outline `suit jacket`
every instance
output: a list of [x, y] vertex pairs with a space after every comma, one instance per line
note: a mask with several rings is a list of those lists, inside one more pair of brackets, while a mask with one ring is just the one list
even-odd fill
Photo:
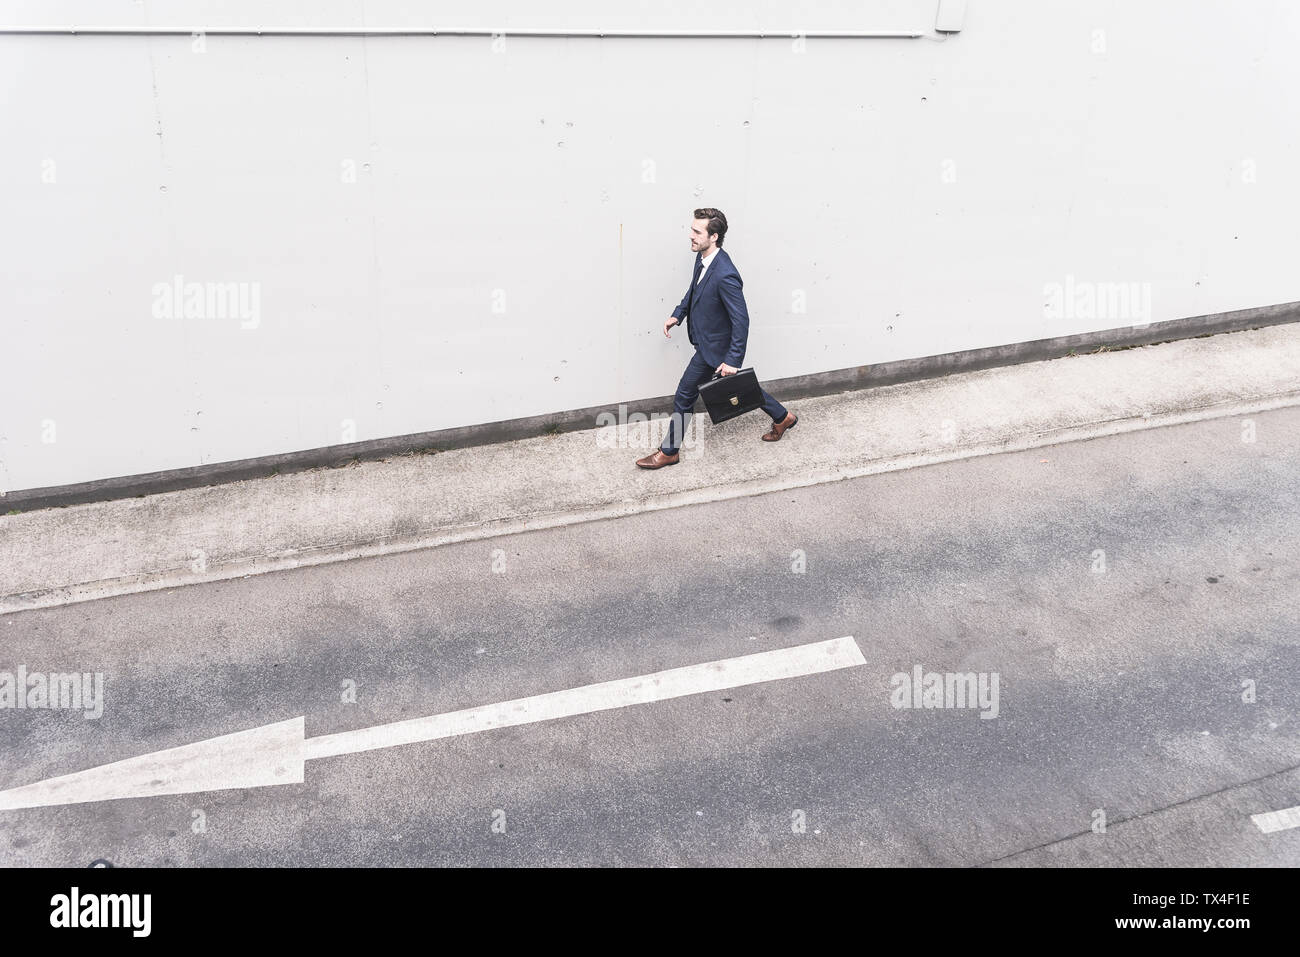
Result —
[[694, 286], [695, 269], [702, 264], [702, 255], [698, 252], [692, 272], [692, 284], [672, 314], [680, 325], [684, 318], [687, 322], [688, 337], [705, 361], [715, 368], [724, 362], [736, 368], [742, 367], [747, 344], [749, 320], [742, 290], [744, 283], [725, 249], [718, 249], [698, 286]]

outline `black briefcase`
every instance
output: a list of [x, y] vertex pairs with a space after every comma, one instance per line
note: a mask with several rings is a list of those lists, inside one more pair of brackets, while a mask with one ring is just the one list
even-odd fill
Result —
[[763, 401], [758, 381], [753, 368], [745, 368], [726, 376], [716, 373], [710, 381], [701, 386], [699, 392], [712, 423], [717, 424], [762, 407]]

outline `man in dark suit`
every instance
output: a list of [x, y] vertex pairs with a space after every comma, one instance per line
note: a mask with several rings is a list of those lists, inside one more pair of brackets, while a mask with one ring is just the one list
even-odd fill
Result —
[[[716, 208], [695, 209], [691, 232], [691, 248], [697, 253], [693, 278], [685, 296], [664, 324], [664, 335], [670, 339], [670, 329], [687, 320], [688, 336], [696, 350], [680, 380], [666, 437], [658, 450], [636, 462], [640, 468], [655, 469], [679, 462], [680, 439], [698, 396], [700, 386], [708, 382], [716, 372], [726, 375], [734, 374], [743, 364], [747, 341], [749, 321], [742, 290], [743, 282], [729, 255], [721, 249], [728, 226], [725, 216]], [[797, 423], [798, 418], [763, 390], [763, 409], [773, 420], [772, 428], [760, 437], [765, 441], [778, 441], [786, 431]]]

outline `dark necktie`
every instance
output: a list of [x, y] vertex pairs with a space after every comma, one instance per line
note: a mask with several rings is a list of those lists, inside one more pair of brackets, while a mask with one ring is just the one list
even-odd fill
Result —
[[685, 318], [689, 319], [691, 308], [693, 304], [693, 300], [694, 290], [698, 281], [703, 268], [703, 261], [702, 258], [697, 263], [694, 271], [688, 303], [688, 307]]

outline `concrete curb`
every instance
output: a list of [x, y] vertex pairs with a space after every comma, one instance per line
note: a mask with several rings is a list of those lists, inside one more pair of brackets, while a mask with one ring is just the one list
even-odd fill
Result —
[[1227, 403], [1193, 410], [1102, 422], [1092, 427], [1069, 427], [1000, 442], [955, 449], [949, 453], [924, 453], [884, 459], [851, 467], [815, 470], [652, 497], [636, 503], [564, 510], [523, 520], [511, 519], [487, 522], [433, 534], [361, 543], [312, 546], [255, 559], [225, 563], [201, 573], [181, 568], [0, 597], [0, 615], [116, 596], [238, 578], [307, 566], [408, 552], [433, 547], [620, 517], [657, 510], [727, 500], [989, 455], [1026, 450], [1135, 431], [1300, 406], [1300, 390], [1289, 394], [1256, 401]]

